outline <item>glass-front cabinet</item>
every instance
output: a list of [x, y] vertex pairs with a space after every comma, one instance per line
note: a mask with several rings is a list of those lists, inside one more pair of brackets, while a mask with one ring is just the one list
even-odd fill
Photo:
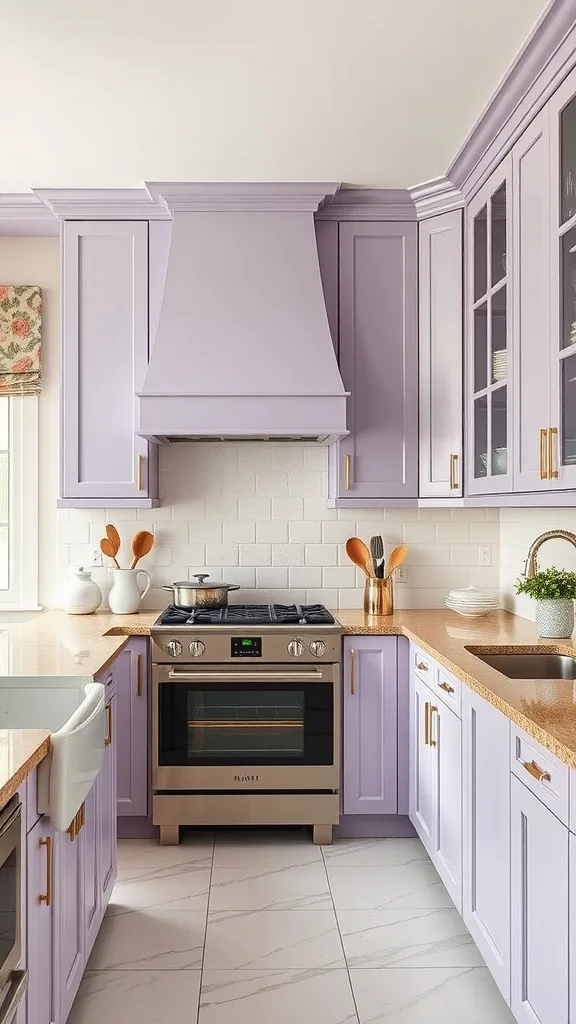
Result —
[[510, 423], [510, 375], [511, 363], [509, 359], [510, 305], [509, 258], [511, 226], [511, 159], [507, 158], [471, 202], [467, 210], [466, 232], [467, 246], [467, 325], [468, 436], [467, 441], [468, 463], [468, 491], [472, 494], [504, 492], [511, 489], [511, 469], [509, 455]]

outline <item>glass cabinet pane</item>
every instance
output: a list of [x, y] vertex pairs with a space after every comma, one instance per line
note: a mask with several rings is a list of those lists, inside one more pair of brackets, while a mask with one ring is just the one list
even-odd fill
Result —
[[491, 475], [506, 475], [508, 467], [507, 432], [507, 388], [504, 386], [492, 392], [491, 399], [492, 438], [491, 443]]
[[485, 206], [474, 219], [474, 240], [473, 247], [474, 269], [474, 301], [476, 301], [486, 294], [487, 290], [487, 210]]
[[488, 400], [486, 395], [479, 398], [474, 401], [474, 476], [477, 478], [486, 477], [488, 473]]
[[562, 417], [561, 460], [562, 465], [576, 465], [576, 352], [562, 360], [561, 372], [562, 376]]
[[562, 313], [560, 344], [561, 350], [576, 343], [576, 228], [572, 228], [561, 237], [561, 283], [562, 297], [561, 301]]
[[507, 223], [506, 208], [506, 185], [505, 181], [491, 199], [491, 283], [493, 287], [506, 276], [506, 262], [507, 258], [506, 245], [506, 227]]
[[508, 358], [507, 345], [507, 311], [506, 307], [507, 297], [506, 284], [493, 293], [491, 301], [491, 381], [495, 383], [507, 380], [507, 362]]
[[487, 325], [488, 319], [487, 308], [487, 303], [485, 302], [474, 310], [474, 392], [476, 393], [485, 389], [488, 383], [487, 376]]
[[564, 223], [576, 214], [576, 97], [567, 104], [560, 116], [560, 152], [561, 176], [560, 223]]

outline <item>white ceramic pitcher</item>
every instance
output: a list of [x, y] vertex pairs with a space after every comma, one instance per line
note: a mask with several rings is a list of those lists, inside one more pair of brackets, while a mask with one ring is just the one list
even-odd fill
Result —
[[[109, 605], [112, 612], [118, 614], [135, 614], [139, 609], [141, 601], [148, 591], [151, 583], [149, 575], [145, 570], [129, 569], [112, 569], [114, 580], [108, 598]], [[145, 587], [141, 592], [138, 580], [139, 575], [144, 575], [147, 581]]]

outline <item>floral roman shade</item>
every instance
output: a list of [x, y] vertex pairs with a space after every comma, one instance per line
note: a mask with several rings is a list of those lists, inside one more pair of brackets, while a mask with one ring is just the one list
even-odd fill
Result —
[[41, 364], [40, 359], [41, 343], [42, 295], [40, 286], [28, 285], [0, 285], [0, 394], [17, 395], [31, 395], [40, 393], [41, 379]]

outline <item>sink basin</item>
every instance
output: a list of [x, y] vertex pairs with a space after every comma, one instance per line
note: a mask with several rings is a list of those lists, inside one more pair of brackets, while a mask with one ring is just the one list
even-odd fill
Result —
[[481, 654], [471, 650], [475, 657], [494, 668], [509, 678], [516, 679], [541, 679], [576, 680], [576, 657], [561, 654], [539, 653], [509, 653], [497, 654], [493, 653]]
[[50, 729], [50, 752], [38, 767], [38, 811], [49, 815], [56, 830], [66, 831], [86, 798], [100, 770], [103, 757], [105, 734], [105, 687], [100, 683], [86, 682], [86, 678], [24, 677], [0, 677], [0, 729]]

